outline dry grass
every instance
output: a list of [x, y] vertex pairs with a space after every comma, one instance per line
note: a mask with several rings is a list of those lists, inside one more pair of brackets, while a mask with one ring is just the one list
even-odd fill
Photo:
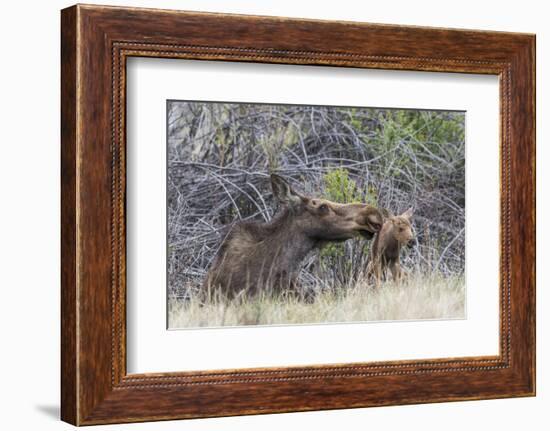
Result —
[[465, 281], [463, 276], [419, 275], [410, 275], [405, 283], [398, 285], [390, 281], [385, 283], [378, 289], [371, 288], [363, 281], [349, 288], [336, 291], [325, 291], [317, 294], [312, 302], [308, 303], [298, 298], [288, 298], [258, 297], [244, 301], [231, 302], [218, 300], [203, 304], [193, 300], [184, 302], [176, 299], [170, 299], [168, 306], [169, 328], [179, 328], [260, 325], [302, 324], [338, 322], [465, 318]]

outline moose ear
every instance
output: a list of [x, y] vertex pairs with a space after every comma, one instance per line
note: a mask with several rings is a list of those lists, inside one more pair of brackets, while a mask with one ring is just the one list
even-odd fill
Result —
[[271, 182], [272, 188], [274, 195], [278, 201], [282, 204], [289, 205], [295, 205], [301, 202], [301, 198], [291, 187], [286, 180], [279, 176], [275, 174], [271, 174]]
[[401, 216], [406, 218], [410, 220], [413, 215], [413, 208], [411, 207], [401, 215]]

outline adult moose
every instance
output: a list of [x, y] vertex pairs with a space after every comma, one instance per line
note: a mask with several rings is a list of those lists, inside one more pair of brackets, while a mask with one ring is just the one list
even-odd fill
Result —
[[380, 230], [377, 234], [372, 244], [369, 262], [367, 269], [367, 274], [368, 278], [375, 277], [376, 287], [379, 287], [381, 279], [384, 278], [388, 268], [391, 271], [394, 281], [398, 283], [402, 281], [403, 277], [403, 271], [400, 264], [400, 254], [402, 246], [407, 245], [414, 237], [411, 221], [414, 209], [410, 208], [400, 215], [395, 216], [389, 213], [385, 214], [385, 220]]
[[381, 213], [376, 208], [363, 204], [339, 204], [325, 199], [308, 197], [295, 191], [282, 176], [271, 174], [271, 182], [273, 193], [279, 203], [279, 211], [271, 221], [265, 223], [257, 222], [238, 222], [233, 225], [223, 242], [204, 282], [204, 289], [217, 289], [229, 299], [241, 295], [252, 296], [262, 291], [279, 293], [295, 291], [295, 282], [299, 272], [301, 263], [310, 252], [328, 242], [343, 241], [361, 235], [370, 240], [381, 227], [383, 220]]

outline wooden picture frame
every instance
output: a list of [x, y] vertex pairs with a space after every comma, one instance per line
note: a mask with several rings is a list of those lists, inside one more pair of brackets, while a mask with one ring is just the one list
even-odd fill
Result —
[[[77, 5], [63, 10], [61, 23], [62, 229], [61, 420], [80, 425], [330, 409], [526, 396], [535, 395], [535, 35], [401, 26], [110, 7]], [[495, 356], [275, 368], [145, 374], [126, 374], [125, 148], [126, 59], [132, 56], [350, 67], [401, 70], [455, 72], [499, 75], [500, 81], [501, 196], [500, 243], [500, 354]]]

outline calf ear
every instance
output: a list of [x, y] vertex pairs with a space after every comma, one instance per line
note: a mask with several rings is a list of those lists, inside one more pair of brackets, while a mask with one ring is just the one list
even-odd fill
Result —
[[298, 204], [301, 202], [301, 198], [291, 187], [286, 180], [279, 176], [275, 174], [271, 174], [271, 182], [272, 188], [274, 195], [278, 201], [282, 204], [293, 206]]
[[413, 208], [411, 207], [401, 215], [401, 216], [406, 218], [410, 220], [413, 215]]

